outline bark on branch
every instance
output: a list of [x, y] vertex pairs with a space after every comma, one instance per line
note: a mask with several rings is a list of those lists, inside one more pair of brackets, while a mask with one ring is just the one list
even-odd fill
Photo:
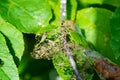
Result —
[[63, 45], [63, 47], [65, 51], [67, 56], [68, 56], [69, 61], [76, 76], [76, 80], [82, 80], [82, 79], [79, 73], [75, 62], [72, 55], [73, 54], [68, 45], [67, 41], [65, 40], [67, 40], [66, 37], [66, 32], [65, 28], [64, 21], [62, 21], [61, 29], [62, 39], [61, 38]]

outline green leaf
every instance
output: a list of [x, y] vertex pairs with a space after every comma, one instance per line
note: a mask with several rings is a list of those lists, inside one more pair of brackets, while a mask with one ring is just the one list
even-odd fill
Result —
[[5, 22], [0, 16], [0, 31], [5, 37], [7, 41], [7, 44], [12, 55], [15, 57], [19, 58], [20, 61], [22, 56], [23, 55], [24, 47], [24, 42], [22, 33], [18, 30], [12, 25], [7, 22]]
[[76, 43], [77, 44], [81, 44], [85, 47], [87, 47], [87, 45], [83, 36], [81, 36], [76, 32], [70, 32], [70, 39]]
[[116, 58], [116, 59], [120, 57], [120, 7], [118, 8], [117, 8], [111, 19], [110, 23], [112, 24], [110, 24], [111, 30], [111, 44], [113, 52]]
[[75, 0], [67, 0], [67, 19], [70, 20], [74, 20], [76, 15], [77, 5], [77, 1]]
[[94, 4], [107, 4], [112, 5], [118, 7], [120, 4], [120, 0], [79, 0], [80, 4], [81, 3]]
[[[76, 78], [72, 76], [74, 75], [72, 74], [74, 74], [70, 64], [66, 55], [64, 54], [66, 53], [56, 53], [54, 56], [53, 61], [54, 67], [55, 67], [57, 71], [60, 76], [61, 77], [65, 80], [74, 80]], [[71, 79], [71, 78], [72, 78], [73, 79]]]
[[11, 54], [10, 54], [8, 49], [4, 38], [2, 34], [0, 32], [0, 58], [3, 62], [4, 63], [0, 68], [0, 80], [19, 80], [18, 73], [17, 69]]
[[0, 0], [0, 13], [4, 19], [5, 19], [12, 24], [21, 31], [25, 33], [35, 33], [40, 29], [45, 26], [49, 24], [49, 21], [51, 18], [52, 17], [50, 7], [48, 1], [49, 0]]
[[74, 25], [74, 27], [76, 31], [74, 31], [70, 32], [70, 37], [72, 42], [73, 41], [78, 44], [80, 44], [86, 48], [87, 47], [88, 47], [87, 43], [83, 34], [79, 26], [78, 25]]
[[[76, 80], [76, 77], [72, 68], [68, 60], [68, 56], [67, 58], [66, 53], [60, 52], [62, 53], [57, 53], [54, 55], [53, 62], [54, 66], [56, 69], [61, 78], [63, 78], [65, 80]], [[88, 59], [84, 56], [83, 57], [82, 51], [77, 51], [75, 50], [72, 55], [73, 55], [74, 59], [76, 62], [77, 67], [79, 72], [82, 77], [83, 80], [92, 80], [91, 77], [92, 79], [93, 71], [91, 70], [93, 70], [90, 65], [90, 63], [89, 65], [90, 59], [88, 63]]]
[[53, 12], [52, 16], [53, 15], [51, 20], [51, 24], [56, 25], [60, 24], [60, 0], [48, 0], [50, 5], [52, 9], [52, 14]]
[[111, 11], [105, 9], [99, 8], [85, 8], [87, 9], [83, 9], [77, 12], [77, 16], [76, 21], [79, 26], [84, 33], [87, 41], [93, 44], [96, 50], [100, 52], [103, 55], [110, 58], [112, 60], [114, 60], [114, 53], [113, 55], [112, 50], [110, 46], [110, 20], [112, 13]]

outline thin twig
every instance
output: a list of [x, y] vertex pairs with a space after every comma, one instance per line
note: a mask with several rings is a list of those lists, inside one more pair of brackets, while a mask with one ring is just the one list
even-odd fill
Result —
[[63, 47], [65, 51], [67, 56], [68, 56], [69, 61], [76, 76], [76, 80], [82, 80], [81, 76], [80, 75], [76, 66], [76, 64], [73, 58], [72, 53], [68, 45], [66, 44], [68, 44], [66, 40], [66, 34], [64, 22], [63, 20], [61, 27], [61, 34], [63, 34], [62, 39]]
[[60, 12], [61, 20], [64, 20], [66, 16], [66, 6], [67, 0], [60, 0]]

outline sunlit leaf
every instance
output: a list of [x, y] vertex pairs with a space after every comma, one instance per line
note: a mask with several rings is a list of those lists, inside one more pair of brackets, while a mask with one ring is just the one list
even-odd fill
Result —
[[12, 24], [21, 31], [27, 33], [35, 33], [42, 27], [44, 27], [49, 24], [49, 21], [51, 18], [52, 17], [50, 7], [48, 1], [49, 0], [0, 0], [0, 13], [4, 19], [5, 19]]
[[74, 20], [75, 18], [77, 7], [77, 1], [75, 0], [67, 0], [67, 19], [70, 20]]
[[97, 8], [85, 8], [87, 9], [83, 9], [77, 12], [77, 24], [79, 24], [79, 26], [85, 35], [87, 41], [93, 44], [96, 50], [103, 54], [104, 56], [108, 57], [112, 60], [114, 60], [114, 53], [113, 55], [112, 50], [110, 46], [110, 20], [112, 13], [111, 11], [105, 9]]
[[0, 31], [5, 37], [7, 41], [7, 44], [10, 50], [10, 51], [14, 57], [20, 58], [19, 59], [20, 61], [23, 54], [24, 48], [24, 44], [23, 37], [22, 33], [18, 30], [12, 25], [7, 22], [5, 22], [1, 17], [0, 20]]
[[19, 80], [18, 72], [15, 64], [12, 56], [9, 52], [9, 51], [7, 47], [5, 39], [1, 33], [0, 34], [0, 57], [1, 61], [3, 61], [2, 67], [1, 65], [0, 68], [0, 80]]
[[107, 4], [112, 5], [118, 7], [120, 4], [120, 0], [80, 0], [78, 1], [82, 3], [93, 4]]
[[52, 16], [53, 14], [51, 21], [52, 24], [58, 26], [56, 25], [60, 24], [60, 0], [48, 0], [50, 5], [52, 9], [52, 14], [53, 12]]

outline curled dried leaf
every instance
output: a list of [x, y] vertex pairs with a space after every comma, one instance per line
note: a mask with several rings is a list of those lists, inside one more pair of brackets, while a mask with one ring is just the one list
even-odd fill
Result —
[[99, 74], [101, 74], [104, 78], [106, 80], [120, 80], [120, 67], [112, 63], [107, 60], [103, 60], [97, 59], [95, 61], [95, 67]]
[[54, 53], [60, 51], [61, 47], [59, 41], [57, 41], [55, 40], [57, 39], [53, 40], [47, 37], [47, 34], [43, 34], [41, 38], [39, 34], [39, 36], [37, 36], [36, 41], [37, 41], [34, 47], [33, 52], [31, 52], [31, 56], [36, 59], [43, 59], [41, 58], [46, 59], [50, 60], [53, 56]]

